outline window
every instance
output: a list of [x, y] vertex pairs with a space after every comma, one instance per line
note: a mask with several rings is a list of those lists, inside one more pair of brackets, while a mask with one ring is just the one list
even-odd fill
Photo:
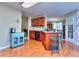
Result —
[[62, 30], [62, 22], [54, 22], [54, 29], [58, 30]]

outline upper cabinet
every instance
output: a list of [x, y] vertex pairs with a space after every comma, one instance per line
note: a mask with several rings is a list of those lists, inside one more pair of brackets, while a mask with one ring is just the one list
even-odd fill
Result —
[[34, 18], [32, 19], [32, 23], [31, 23], [33, 27], [41, 27], [45, 26], [45, 17], [40, 17], [38, 18]]

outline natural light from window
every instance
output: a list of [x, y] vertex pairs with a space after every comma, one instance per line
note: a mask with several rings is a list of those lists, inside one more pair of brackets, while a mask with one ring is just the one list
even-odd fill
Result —
[[58, 30], [62, 30], [62, 23], [60, 22], [54, 22], [54, 29]]

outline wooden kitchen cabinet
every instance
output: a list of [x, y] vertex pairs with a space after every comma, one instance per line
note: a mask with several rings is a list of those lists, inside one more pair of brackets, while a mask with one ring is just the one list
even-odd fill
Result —
[[35, 24], [35, 21], [32, 20], [32, 26], [36, 25]]
[[[58, 37], [58, 33], [53, 33], [42, 31], [32, 31], [31, 29], [30, 34], [30, 39], [35, 39], [33, 40], [41, 41], [42, 42], [44, 47], [45, 47], [45, 49], [49, 50], [50, 48], [50, 43], [58, 43], [58, 40], [52, 40], [53, 39], [55, 38], [53, 37]], [[51, 38], [52, 36], [53, 38]], [[53, 48], [54, 48], [54, 47], [53, 46]], [[50, 40], [50, 39], [51, 39], [51, 40]]]
[[30, 39], [35, 39], [35, 31], [30, 31]]
[[[40, 31], [37, 32], [40, 32], [40, 37], [38, 39], [40, 42], [41, 40], [43, 44], [46, 49], [50, 49], [50, 44], [49, 46], [50, 42], [50, 33], [47, 33]], [[31, 29], [30, 34], [30, 39], [32, 39], [37, 40], [35, 36], [35, 34], [37, 31], [32, 31]]]
[[41, 34], [41, 31], [33, 31], [31, 29], [29, 35], [30, 33], [29, 37], [30, 35], [30, 39], [32, 39], [36, 40], [41, 41], [41, 36], [40, 38]]
[[41, 31], [40, 34], [40, 41], [43, 41], [45, 36], [45, 33]]
[[43, 27], [45, 23], [45, 17], [38, 17], [40, 18], [36, 18], [32, 19], [32, 24], [30, 24], [34, 27]]
[[47, 48], [49, 51], [50, 48], [50, 44], [49, 46], [50, 42], [50, 33], [41, 32], [41, 37], [40, 35], [41, 39], [39, 40], [41, 40], [46, 50]]
[[47, 27], [52, 30], [52, 24], [47, 24]]
[[45, 36], [43, 42], [45, 46], [45, 48], [49, 50], [50, 48], [50, 33], [45, 33]]
[[[50, 40], [51, 34], [53, 38], [51, 39], [54, 39], [54, 37], [58, 38], [58, 33], [52, 33], [52, 34], [48, 32], [49, 33], [44, 32], [42, 33], [40, 34], [42, 34], [41, 39], [43, 44], [45, 48], [45, 49], [49, 50], [51, 48], [50, 43], [54, 43], [52, 44], [57, 43], [58, 45], [58, 40]], [[55, 48], [54, 46], [53, 48]], [[58, 46], [57, 47], [58, 49]]]

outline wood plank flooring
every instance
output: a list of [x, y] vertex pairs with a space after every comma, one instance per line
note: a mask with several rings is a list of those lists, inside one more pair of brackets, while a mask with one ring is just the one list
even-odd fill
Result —
[[73, 56], [77, 57], [78, 56], [79, 58], [79, 51], [78, 47], [74, 47], [76, 46], [68, 42], [66, 42], [63, 47], [64, 48], [61, 48], [59, 52], [53, 52], [45, 49], [42, 43], [42, 42], [34, 40], [30, 40], [29, 44], [28, 41], [25, 41], [25, 44], [21, 46], [19, 46], [15, 48], [11, 49], [12, 48], [8, 48], [4, 50], [1, 50], [0, 53], [0, 57], [75, 57]]

